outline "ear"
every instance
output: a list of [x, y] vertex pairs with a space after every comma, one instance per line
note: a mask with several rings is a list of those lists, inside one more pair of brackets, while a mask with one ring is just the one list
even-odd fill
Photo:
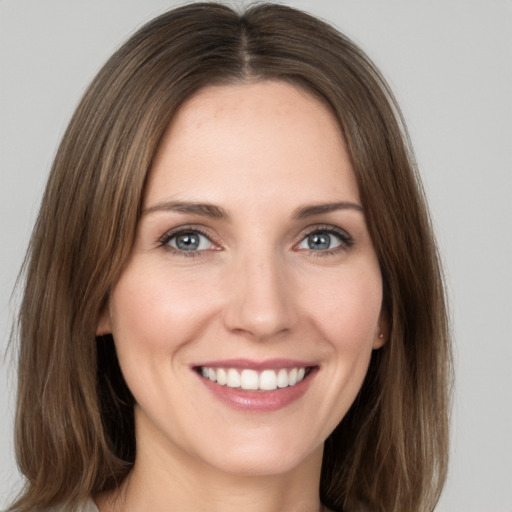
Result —
[[382, 347], [386, 343], [389, 338], [389, 326], [386, 315], [383, 313], [381, 313], [378, 324], [375, 339], [373, 345], [373, 349], [378, 349]]
[[106, 334], [110, 334], [112, 330], [111, 328], [110, 313], [108, 301], [102, 310], [100, 314], [96, 331], [96, 336], [101, 336]]

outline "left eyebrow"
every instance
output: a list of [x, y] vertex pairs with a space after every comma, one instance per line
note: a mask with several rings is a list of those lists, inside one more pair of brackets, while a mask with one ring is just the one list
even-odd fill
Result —
[[304, 219], [313, 216], [341, 210], [353, 210], [363, 213], [363, 208], [359, 204], [347, 201], [342, 202], [326, 203], [309, 205], [297, 208], [294, 212], [292, 216], [293, 219], [298, 220]]

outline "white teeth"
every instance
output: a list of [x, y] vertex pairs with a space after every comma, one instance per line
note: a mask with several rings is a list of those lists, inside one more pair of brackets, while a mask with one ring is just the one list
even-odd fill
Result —
[[259, 387], [259, 383], [258, 374], [255, 370], [245, 369], [241, 373], [240, 384], [241, 388], [247, 390], [257, 390]]
[[264, 370], [259, 377], [259, 388], [263, 390], [275, 390], [277, 387], [277, 377], [275, 371], [271, 370]]
[[200, 372], [203, 377], [222, 386], [226, 385], [233, 388], [241, 388], [245, 390], [259, 390], [272, 391], [278, 388], [284, 388], [295, 385], [304, 379], [306, 371], [304, 367], [299, 368], [272, 370], [270, 369], [264, 370], [259, 373], [255, 370], [251, 369], [238, 370], [234, 368], [219, 368], [201, 367]]
[[229, 369], [227, 372], [227, 386], [229, 387], [236, 388], [240, 387], [240, 376], [239, 372], [235, 369]]
[[227, 383], [227, 375], [225, 370], [221, 368], [220, 368], [216, 370], [217, 376], [217, 383], [221, 385], [226, 385]]
[[279, 388], [283, 388], [288, 386], [288, 373], [285, 368], [278, 371], [277, 378], [277, 385]]

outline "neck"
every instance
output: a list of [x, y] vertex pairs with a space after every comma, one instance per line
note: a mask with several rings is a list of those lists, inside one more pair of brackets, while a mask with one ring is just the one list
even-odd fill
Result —
[[322, 454], [322, 447], [318, 448], [291, 470], [276, 474], [260, 474], [242, 475], [220, 470], [189, 454], [174, 446], [163, 449], [161, 444], [138, 438], [136, 459], [133, 469], [120, 488], [95, 498], [101, 512], [152, 512], [165, 511], [194, 512], [205, 510], [211, 512], [320, 512], [319, 490]]

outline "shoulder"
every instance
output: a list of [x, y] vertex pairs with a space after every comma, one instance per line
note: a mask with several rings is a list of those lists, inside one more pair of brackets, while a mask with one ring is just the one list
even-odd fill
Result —
[[82, 508], [79, 512], [99, 512], [99, 510], [96, 505], [92, 499], [93, 498], [89, 498]]
[[325, 512], [376, 512], [378, 511], [374, 508], [368, 505], [361, 502], [356, 502], [358, 503], [354, 503], [347, 508], [339, 509], [332, 509], [324, 507], [322, 510]]
[[[100, 512], [93, 500], [90, 497], [86, 502], [74, 509], [73, 512]], [[45, 508], [42, 512], [70, 512], [66, 506], [58, 506], [56, 507]]]

